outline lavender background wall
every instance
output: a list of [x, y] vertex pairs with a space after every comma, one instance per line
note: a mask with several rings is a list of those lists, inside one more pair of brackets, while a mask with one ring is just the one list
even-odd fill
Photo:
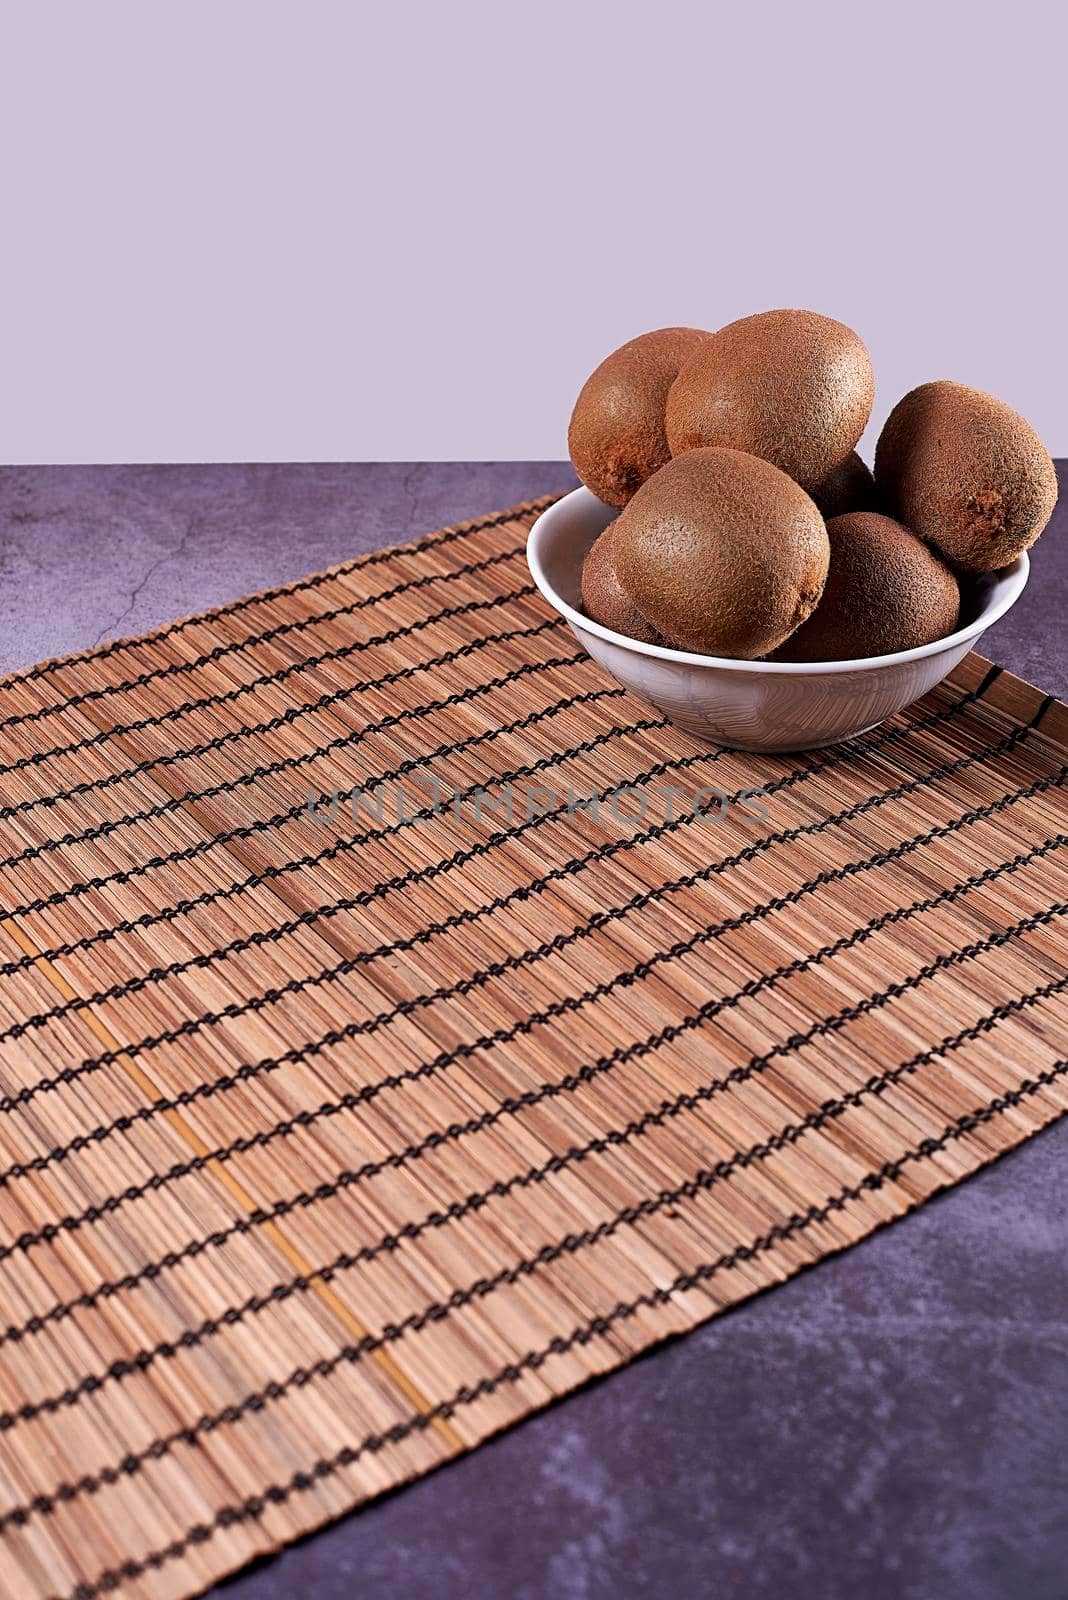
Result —
[[625, 336], [669, 321], [716, 325], [769, 304], [806, 304], [852, 323], [871, 346], [880, 387], [875, 420], [913, 383], [946, 375], [995, 391], [1030, 416], [1055, 454], [1068, 454], [1068, 409], [1060, 401], [1065, 358], [1059, 103], [1064, 67], [1064, 9], [1018, 0], [1010, 8], [905, 0], [880, 8], [827, 3], [719, 6], [603, 0], [367, 7], [330, 0], [191, 0], [159, 7], [126, 0], [29, 6], [0, 1], [0, 177], [2, 181], [0, 461], [559, 458], [573, 394], [589, 368]]

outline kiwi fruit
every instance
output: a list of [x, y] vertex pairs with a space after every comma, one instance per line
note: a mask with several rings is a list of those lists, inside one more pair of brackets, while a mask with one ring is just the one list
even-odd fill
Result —
[[701, 330], [674, 326], [649, 332], [629, 341], [606, 358], [588, 378], [577, 399], [568, 430], [568, 452], [579, 479], [602, 501], [615, 507], [623, 507], [639, 487], [670, 458], [664, 425], [664, 413], [668, 392], [681, 367], [708, 335]]
[[675, 648], [729, 657], [756, 659], [779, 645], [809, 616], [819, 599], [828, 570], [829, 544], [824, 522], [811, 498], [786, 474], [762, 459], [733, 449], [701, 447], [668, 462], [638, 490], [612, 526], [612, 551], [621, 583], [643, 617]]
[[667, 440], [673, 457], [699, 447], [720, 446], [751, 453], [776, 465], [807, 490], [815, 489], [851, 453], [868, 421], [874, 397], [874, 381], [869, 354], [857, 334], [838, 321], [804, 310], [773, 310], [744, 318], [725, 326], [701, 343], [681, 370], [668, 395], [665, 420]]
[[853, 512], [830, 519], [826, 524], [830, 547], [829, 572], [821, 600], [808, 620], [776, 651], [773, 659], [803, 662], [845, 660], [895, 652], [931, 643], [951, 633], [958, 624], [960, 598], [956, 576], [939, 555], [898, 522], [877, 512]]
[[914, 388], [893, 408], [877, 443], [874, 480], [889, 510], [962, 572], [978, 573], [1001, 569], [1036, 540], [1050, 519], [1057, 497], [1057, 481], [1052, 461], [1031, 425], [1007, 405], [988, 394], [954, 382], [936, 381]]
[[877, 509], [877, 497], [872, 472], [856, 451], [852, 452], [818, 485], [810, 493], [825, 520], [850, 512]]
[[617, 571], [612, 546], [613, 524], [609, 524], [596, 540], [585, 558], [581, 579], [581, 593], [583, 608], [589, 617], [609, 629], [647, 643], [662, 643], [660, 636], [641, 614], [624, 588]]

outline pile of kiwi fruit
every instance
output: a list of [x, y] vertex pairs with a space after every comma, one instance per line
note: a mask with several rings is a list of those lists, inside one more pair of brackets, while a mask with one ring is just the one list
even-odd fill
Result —
[[871, 415], [875, 389], [871, 361], [861, 338], [837, 320], [804, 310], [774, 310], [742, 318], [712, 333], [678, 326], [642, 334], [608, 356], [583, 385], [570, 420], [569, 454], [580, 480], [602, 501], [619, 510], [586, 556], [581, 583], [583, 609], [593, 620], [638, 640], [713, 656], [803, 662], [838, 661], [885, 654], [933, 643], [959, 626], [962, 580], [1005, 567], [1037, 539], [1052, 515], [1058, 488], [1050, 456], [1025, 418], [989, 394], [949, 381], [923, 383], [895, 405], [878, 439], [873, 473], [855, 451]]

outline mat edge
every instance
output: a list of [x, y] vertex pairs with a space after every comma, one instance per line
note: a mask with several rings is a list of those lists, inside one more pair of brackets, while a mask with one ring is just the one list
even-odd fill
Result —
[[327, 581], [335, 574], [358, 570], [372, 558], [376, 560], [418, 552], [426, 543], [444, 534], [478, 532], [491, 519], [520, 521], [541, 512], [561, 497], [557, 492], [519, 502], [500, 511], [464, 519], [374, 548], [320, 569], [305, 573], [285, 584], [242, 593], [211, 607], [172, 617], [147, 631], [100, 640], [90, 648], [65, 652], [0, 675], [0, 692], [15, 688], [39, 675], [77, 663], [86, 663], [122, 649], [150, 643], [176, 627], [208, 622], [233, 608], [253, 605], [268, 595], [279, 597], [298, 591], [314, 580]]

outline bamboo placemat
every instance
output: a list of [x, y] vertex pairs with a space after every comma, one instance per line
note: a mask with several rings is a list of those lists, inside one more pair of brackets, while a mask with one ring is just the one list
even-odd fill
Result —
[[[606, 679], [531, 589], [521, 550], [535, 507], [527, 505], [0, 684], [0, 1550], [4, 1597], [188, 1596], [258, 1554], [435, 1465], [584, 1381], [861, 1237], [1014, 1145], [1068, 1107], [1066, 708], [974, 656], [925, 700], [859, 742], [795, 758], [723, 753], [688, 738]], [[357, 790], [352, 804], [306, 799]]]

